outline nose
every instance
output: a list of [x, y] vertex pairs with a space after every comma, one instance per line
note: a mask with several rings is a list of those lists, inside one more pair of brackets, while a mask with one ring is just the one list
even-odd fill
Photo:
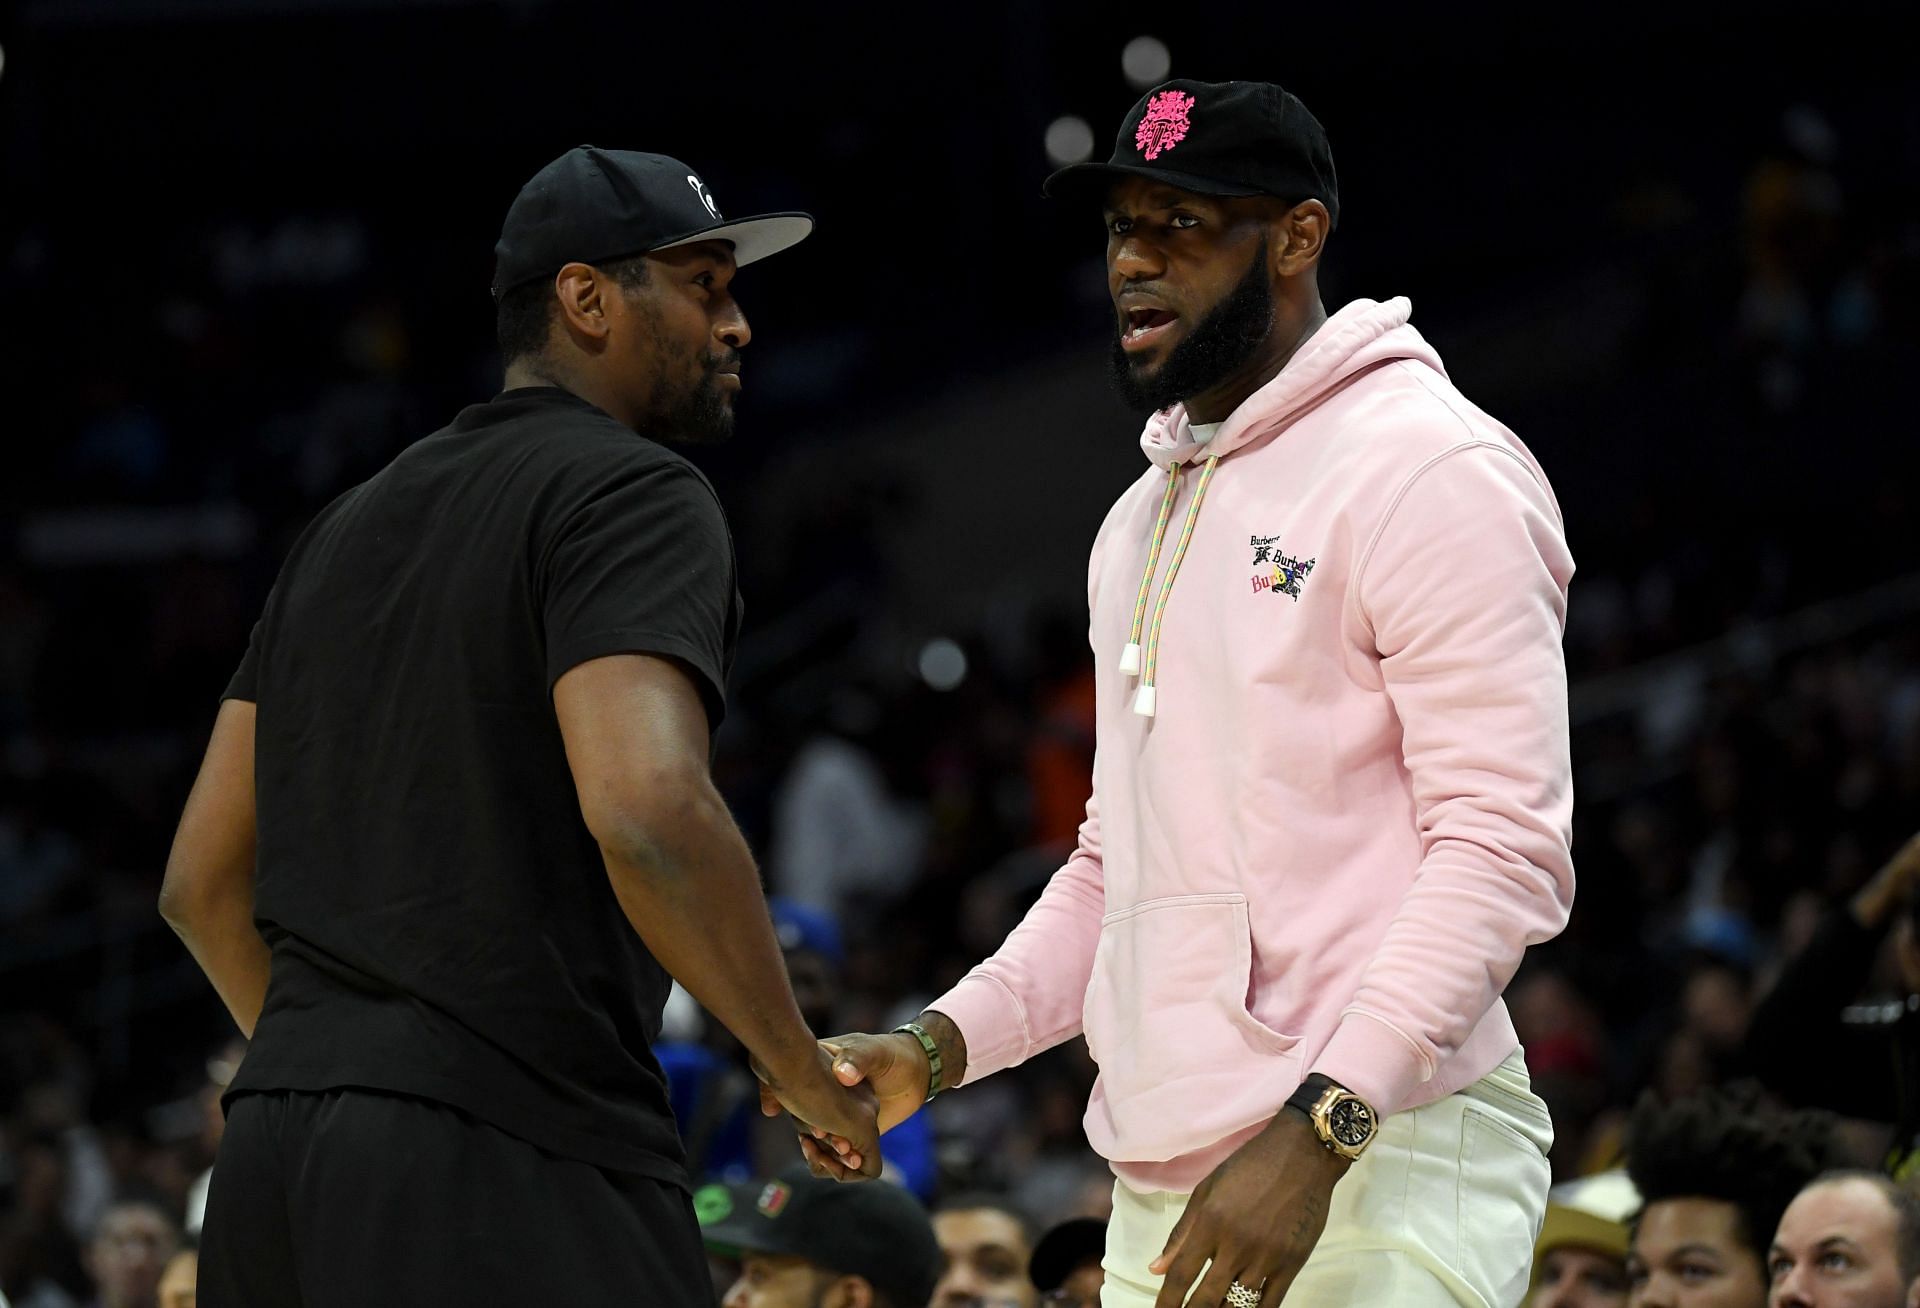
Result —
[[1109, 261], [1110, 275], [1120, 283], [1133, 282], [1152, 278], [1164, 272], [1164, 260], [1156, 249], [1137, 234], [1130, 232], [1121, 238]]
[[1629, 1308], [1676, 1308], [1673, 1279], [1656, 1272], [1636, 1291], [1629, 1296]]
[[751, 330], [743, 310], [735, 303], [730, 303], [723, 314], [715, 322], [714, 333], [717, 338], [735, 350], [743, 348], [751, 339]]
[[969, 1266], [961, 1263], [952, 1266], [937, 1288], [934, 1302], [940, 1308], [961, 1308], [979, 1303], [985, 1286], [978, 1280]]
[[1795, 1265], [1772, 1286], [1768, 1301], [1769, 1308], [1814, 1308], [1815, 1301], [1804, 1285], [1801, 1266]]

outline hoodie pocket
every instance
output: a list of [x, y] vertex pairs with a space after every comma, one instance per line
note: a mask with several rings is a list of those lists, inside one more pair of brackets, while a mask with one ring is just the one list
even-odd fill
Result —
[[1298, 1081], [1297, 1039], [1263, 1025], [1247, 1008], [1252, 956], [1246, 898], [1238, 893], [1176, 897], [1149, 901], [1104, 918], [1083, 1016], [1085, 1033], [1101, 1074], [1086, 1121], [1090, 1140], [1104, 1156], [1117, 1161], [1166, 1161], [1201, 1149], [1275, 1114]]

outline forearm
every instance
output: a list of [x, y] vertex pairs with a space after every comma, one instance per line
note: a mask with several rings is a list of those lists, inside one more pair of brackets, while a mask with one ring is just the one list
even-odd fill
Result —
[[244, 1036], [251, 1039], [263, 1007], [270, 974], [270, 951], [254, 925], [251, 889], [244, 897], [232, 896], [182, 909], [163, 902], [163, 914], [208, 978]]
[[623, 911], [654, 957], [764, 1065], [784, 1069], [814, 1057], [814, 1036], [806, 1026], [794, 998], [751, 855], [718, 794], [704, 787], [672, 821], [653, 821], [648, 832], [601, 845], [609, 876]]

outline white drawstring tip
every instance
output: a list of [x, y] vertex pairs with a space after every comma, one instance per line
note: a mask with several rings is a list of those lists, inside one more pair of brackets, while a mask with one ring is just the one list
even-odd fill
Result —
[[1138, 687], [1133, 704], [1133, 711], [1140, 716], [1151, 718], [1156, 714], [1156, 686], [1149, 684]]
[[1119, 670], [1123, 675], [1136, 675], [1140, 672], [1142, 651], [1140, 645], [1136, 642], [1129, 642], [1124, 648], [1120, 659]]

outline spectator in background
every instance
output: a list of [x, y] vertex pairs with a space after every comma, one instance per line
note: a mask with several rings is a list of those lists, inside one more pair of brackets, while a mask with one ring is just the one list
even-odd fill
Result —
[[[1830, 911], [1805, 949], [1786, 966], [1755, 1012], [1746, 1049], [1755, 1076], [1792, 1102], [1893, 1125], [1894, 1133], [1885, 1168], [1898, 1179], [1920, 1178], [1920, 834], [1909, 839], [1847, 905]], [[1903, 995], [1891, 1001], [1848, 1007], [1868, 982], [1882, 943], [1891, 929]]]
[[879, 760], [868, 746], [885, 710], [871, 693], [856, 687], [843, 687], [829, 694], [819, 728], [800, 747], [777, 788], [773, 801], [774, 841], [768, 858], [770, 883], [783, 896], [836, 916], [846, 912], [857, 898], [898, 890], [901, 873], [918, 865], [924, 841], [924, 820], [908, 805], [895, 798]]
[[[654, 1047], [668, 1080], [672, 1105], [693, 1177], [732, 1183], [775, 1173], [791, 1162], [795, 1153], [791, 1127], [767, 1120], [760, 1112], [759, 1084], [750, 1071], [746, 1053], [724, 1028], [714, 1027], [710, 1039], [663, 1040]], [[830, 913], [783, 896], [772, 896], [768, 908], [800, 1011], [811, 1031], [837, 1030], [845, 952], [839, 924]], [[889, 1132], [881, 1143], [884, 1171], [924, 1201], [933, 1192], [937, 1172], [931, 1120], [917, 1114]]]
[[886, 1182], [850, 1185], [811, 1176], [804, 1167], [794, 1167], [774, 1180], [728, 1187], [724, 1201], [709, 1192], [697, 1209], [708, 1248], [739, 1259], [739, 1274], [723, 1298], [723, 1308], [923, 1308], [939, 1274], [940, 1252], [924, 1209], [910, 1194]]
[[1882, 1175], [1864, 1171], [1842, 1171], [1822, 1175], [1795, 1197], [1781, 1220], [1768, 1257], [1771, 1286], [1770, 1308], [1920, 1308], [1920, 1200]]
[[63, 1217], [62, 1204], [71, 1173], [66, 1153], [57, 1137], [39, 1133], [29, 1135], [11, 1151], [9, 1184], [1, 1196], [7, 1201], [0, 1220], [0, 1283], [14, 1298], [18, 1308], [72, 1308], [87, 1285], [83, 1252]]
[[225, 1114], [220, 1101], [238, 1069], [247, 1047], [246, 1040], [237, 1036], [227, 1042], [206, 1061], [207, 1080], [200, 1092], [201, 1124], [200, 1143], [209, 1164], [196, 1179], [188, 1194], [184, 1230], [191, 1237], [197, 1238], [203, 1222], [207, 1196], [212, 1174], [211, 1160], [216, 1156], [225, 1127]]
[[1040, 1294], [1042, 1304], [1064, 1308], [1099, 1308], [1104, 1277], [1103, 1262], [1107, 1222], [1092, 1218], [1074, 1218], [1054, 1226], [1036, 1244], [1029, 1265], [1029, 1278]]
[[161, 1277], [181, 1242], [179, 1227], [157, 1201], [138, 1197], [123, 1197], [108, 1205], [87, 1247], [87, 1268], [97, 1290], [92, 1308], [156, 1308]]
[[1712, 1090], [1666, 1106], [1649, 1094], [1636, 1107], [1629, 1127], [1627, 1171], [1644, 1204], [1635, 1222], [1627, 1263], [1631, 1308], [1765, 1308], [1767, 1295], [1766, 1247], [1792, 1197], [1829, 1163], [1833, 1122], [1824, 1114], [1788, 1113], [1762, 1106], [1752, 1086], [1733, 1091]]
[[960, 1194], [943, 1201], [934, 1212], [933, 1227], [946, 1264], [929, 1308], [1037, 1308], [1037, 1293], [1027, 1274], [1034, 1250], [1031, 1219], [1006, 1199], [988, 1194]]
[[167, 1264], [158, 1286], [158, 1308], [196, 1308], [198, 1259], [196, 1249], [190, 1246], [177, 1251]]
[[1628, 1290], [1626, 1262], [1631, 1236], [1628, 1220], [1640, 1206], [1640, 1196], [1624, 1172], [1616, 1170], [1559, 1184], [1550, 1191], [1545, 1219], [1536, 1245], [1533, 1289], [1526, 1308], [1626, 1308]]

